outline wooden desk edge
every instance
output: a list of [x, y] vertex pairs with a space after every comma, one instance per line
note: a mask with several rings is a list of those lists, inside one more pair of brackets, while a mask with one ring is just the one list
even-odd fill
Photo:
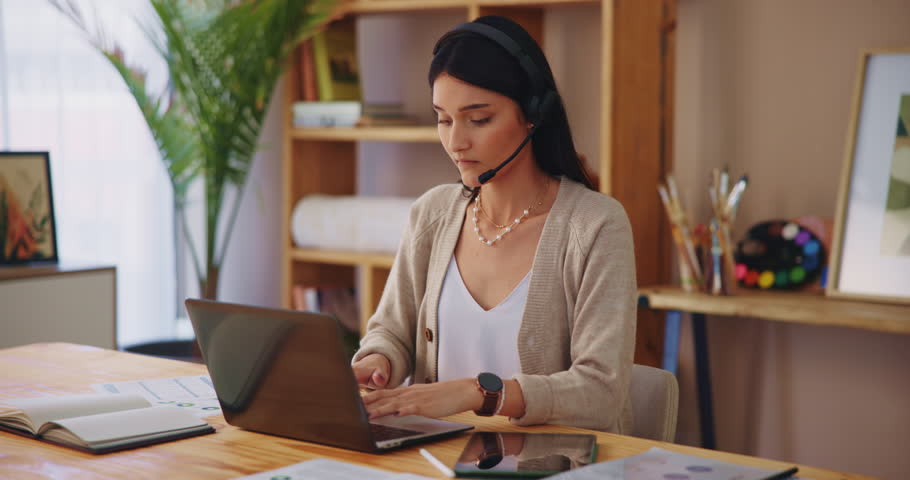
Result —
[[[794, 292], [781, 293], [769, 292], [745, 293], [733, 296], [716, 296], [703, 293], [688, 293], [677, 287], [667, 286], [640, 287], [638, 302], [640, 307], [663, 310], [671, 310], [712, 315], [748, 317], [788, 323], [854, 328], [889, 333], [910, 334], [910, 305], [878, 303], [827, 297], [821, 294]], [[808, 310], [819, 307], [837, 310], [819, 314]], [[865, 314], [851, 314], [849, 310], [858, 311]]]

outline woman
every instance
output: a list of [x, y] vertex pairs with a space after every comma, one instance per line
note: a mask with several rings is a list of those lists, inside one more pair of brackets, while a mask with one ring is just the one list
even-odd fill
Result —
[[[428, 76], [442, 145], [460, 172], [461, 184], [435, 186], [415, 203], [378, 309], [371, 319], [352, 366], [359, 383], [375, 390], [363, 396], [371, 418], [392, 414], [440, 417], [471, 410], [481, 415], [505, 415], [518, 425], [553, 423], [622, 433], [630, 431], [631, 414], [628, 393], [634, 346], [636, 277], [630, 225], [623, 209], [615, 200], [592, 190], [575, 151], [567, 118], [548, 64], [539, 46], [521, 26], [503, 17], [483, 17], [449, 31], [437, 44]], [[487, 180], [488, 174], [514, 153], [515, 157]], [[397, 388], [409, 377], [411, 386]]]

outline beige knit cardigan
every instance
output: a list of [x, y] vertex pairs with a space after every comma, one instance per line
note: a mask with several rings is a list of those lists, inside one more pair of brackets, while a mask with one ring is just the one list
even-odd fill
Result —
[[[501, 346], [518, 349], [522, 373], [515, 376], [523, 391], [526, 407], [524, 416], [510, 420], [517, 425], [552, 423], [629, 434], [632, 420], [629, 391], [636, 325], [636, 282], [632, 235], [624, 208], [613, 198], [590, 190], [580, 184], [562, 177], [558, 194], [545, 222], [533, 262], [529, 290], [516, 345]], [[388, 387], [399, 386], [409, 377], [412, 383], [436, 382], [438, 345], [437, 308], [444, 277], [461, 232], [468, 200], [460, 183], [434, 187], [416, 201], [376, 313], [369, 319], [368, 328], [354, 361], [374, 352], [384, 354], [392, 364]]]

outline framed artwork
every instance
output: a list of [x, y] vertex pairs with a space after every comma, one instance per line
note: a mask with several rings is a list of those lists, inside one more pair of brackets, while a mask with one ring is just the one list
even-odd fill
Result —
[[50, 174], [49, 156], [47, 152], [0, 152], [0, 265], [17, 265], [44, 262], [56, 262], [58, 258], [54, 212]]
[[848, 133], [846, 153], [836, 216], [827, 294], [900, 303], [910, 303], [910, 134], [910, 49], [866, 52], [861, 57]]

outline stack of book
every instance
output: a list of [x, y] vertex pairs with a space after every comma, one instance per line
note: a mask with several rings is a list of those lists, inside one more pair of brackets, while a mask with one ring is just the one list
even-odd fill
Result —
[[416, 117], [409, 115], [404, 112], [403, 105], [399, 103], [391, 104], [381, 104], [373, 103], [364, 105], [361, 117], [356, 124], [359, 126], [408, 126], [417, 124]]
[[359, 346], [360, 334], [360, 314], [354, 288], [322, 286], [309, 286], [298, 284], [292, 288], [292, 298], [293, 308], [297, 310], [315, 312], [332, 315], [338, 320], [344, 331], [344, 345], [346, 353], [348, 359], [352, 358]]
[[324, 313], [335, 316], [346, 330], [353, 333], [359, 332], [360, 326], [360, 320], [359, 309], [354, 290], [350, 288], [336, 287], [295, 285], [293, 289], [293, 308], [298, 310]]

